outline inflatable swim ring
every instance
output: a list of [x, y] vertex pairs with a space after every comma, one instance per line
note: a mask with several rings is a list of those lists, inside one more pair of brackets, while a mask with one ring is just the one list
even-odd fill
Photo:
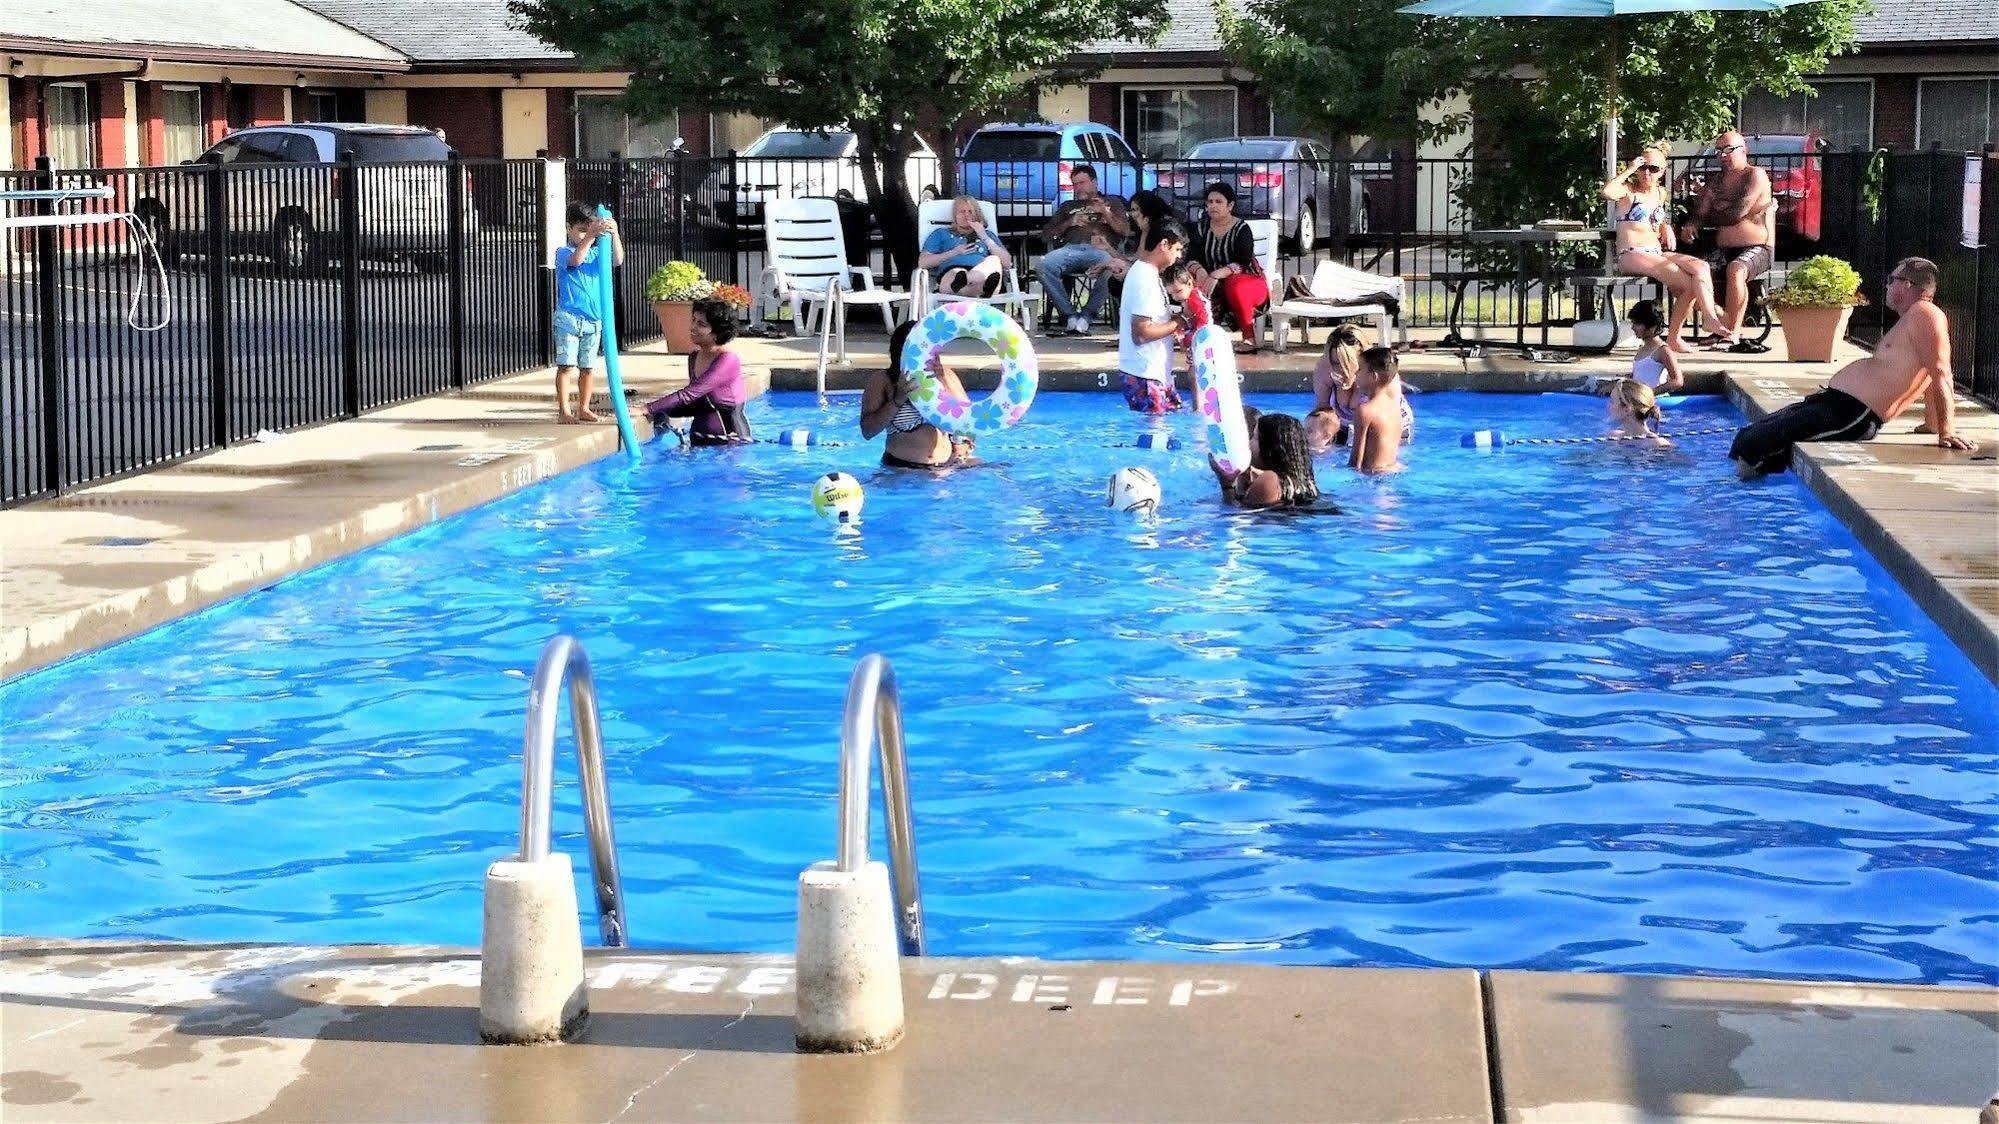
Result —
[[1208, 324], [1195, 332], [1190, 343], [1190, 356], [1196, 383], [1196, 407], [1209, 424], [1220, 429], [1221, 448], [1217, 458], [1224, 470], [1235, 474], [1250, 466], [1249, 437], [1240, 401], [1239, 380], [1230, 339], [1225, 330]]
[[[995, 306], [955, 301], [930, 311], [913, 329], [898, 360], [902, 372], [920, 383], [912, 399], [924, 421], [957, 437], [990, 434], [1015, 425], [1026, 413], [1038, 388], [1038, 360], [1023, 330]], [[979, 403], [946, 392], [929, 367], [930, 361], [946, 344], [961, 338], [976, 338], [991, 346], [1001, 361], [1000, 381], [992, 393]]]

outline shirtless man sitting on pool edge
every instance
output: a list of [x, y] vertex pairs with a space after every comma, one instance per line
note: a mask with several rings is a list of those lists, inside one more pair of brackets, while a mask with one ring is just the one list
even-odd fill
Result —
[[1939, 273], [1935, 264], [1925, 258], [1904, 258], [1891, 273], [1884, 303], [1901, 317], [1870, 355], [1850, 363], [1833, 376], [1826, 388], [1739, 430], [1729, 451], [1743, 480], [1789, 469], [1794, 445], [1808, 441], [1869, 441], [1919, 395], [1925, 397], [1925, 426], [1942, 449], [1971, 450], [1974, 444], [1954, 433], [1950, 345], [1947, 318], [1933, 301]]

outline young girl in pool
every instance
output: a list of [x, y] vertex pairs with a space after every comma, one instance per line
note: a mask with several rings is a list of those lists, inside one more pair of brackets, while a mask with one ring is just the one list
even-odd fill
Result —
[[[870, 377], [863, 394], [860, 427], [865, 440], [888, 431], [880, 464], [894, 469], [938, 470], [971, 463], [972, 440], [955, 438], [925, 421], [912, 399], [920, 383], [914, 376], [905, 376], [900, 369], [900, 356], [916, 323], [910, 320], [898, 326], [890, 338], [888, 366]], [[929, 368], [944, 392], [964, 398], [965, 392], [954, 370], [933, 358]]]
[[1675, 393], [1685, 385], [1676, 353], [1667, 346], [1664, 323], [1654, 302], [1648, 299], [1635, 303], [1627, 315], [1633, 334], [1640, 341], [1640, 348], [1632, 363], [1631, 379], [1657, 392]]
[[1256, 423], [1251, 467], [1239, 473], [1226, 473], [1212, 453], [1208, 460], [1221, 488], [1224, 502], [1252, 509], [1288, 507], [1299, 508], [1315, 505], [1320, 496], [1303, 427], [1296, 418], [1283, 414], [1261, 414]]
[[1615, 434], [1637, 438], [1632, 444], [1666, 447], [1671, 443], [1658, 434], [1658, 426], [1664, 418], [1651, 388], [1633, 379], [1624, 379], [1613, 384], [1609, 395], [1608, 412], [1614, 427]]

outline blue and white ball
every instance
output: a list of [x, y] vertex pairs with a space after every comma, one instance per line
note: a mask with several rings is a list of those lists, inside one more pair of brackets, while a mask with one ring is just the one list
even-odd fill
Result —
[[863, 488], [859, 481], [845, 473], [832, 471], [816, 480], [812, 493], [812, 506], [818, 516], [844, 525], [858, 523], [864, 502]]
[[1156, 513], [1162, 498], [1161, 486], [1156, 476], [1148, 469], [1141, 467], [1125, 467], [1116, 471], [1109, 480], [1106, 505], [1119, 513], [1132, 513], [1148, 515]]

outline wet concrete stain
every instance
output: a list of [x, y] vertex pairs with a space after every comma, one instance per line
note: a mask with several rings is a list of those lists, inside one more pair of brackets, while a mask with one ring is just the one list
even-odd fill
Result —
[[82, 1091], [82, 1085], [54, 1074], [38, 1071], [13, 1071], [0, 1075], [0, 1103], [28, 1106], [57, 1104], [70, 1102], [87, 1103], [77, 1097]]

